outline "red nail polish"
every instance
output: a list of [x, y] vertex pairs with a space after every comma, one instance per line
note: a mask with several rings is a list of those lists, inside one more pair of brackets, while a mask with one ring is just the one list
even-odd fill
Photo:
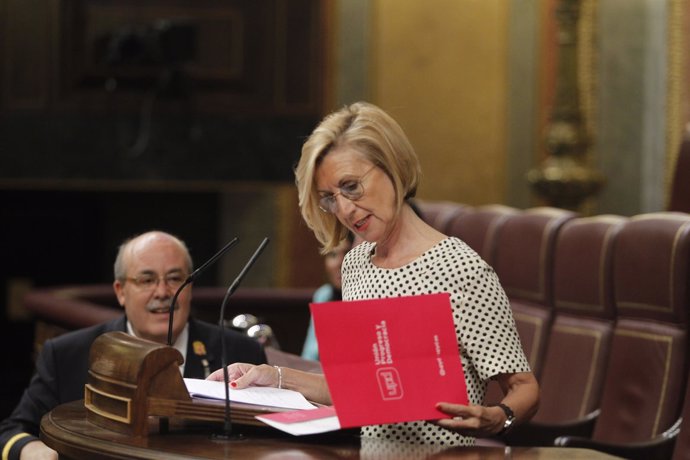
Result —
[[237, 386], [237, 384], [234, 380], [233, 382], [230, 382], [230, 384], [233, 388]]

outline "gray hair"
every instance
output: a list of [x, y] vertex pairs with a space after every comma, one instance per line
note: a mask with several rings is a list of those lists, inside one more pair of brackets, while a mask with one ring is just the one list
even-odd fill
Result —
[[193, 270], [193, 262], [187, 246], [185, 242], [179, 238], [171, 234], [160, 231], [151, 231], [130, 237], [120, 244], [114, 264], [114, 279], [122, 281], [126, 278], [127, 267], [125, 261], [125, 255], [132, 244], [135, 241], [146, 235], [156, 234], [167, 238], [178, 244], [183, 251], [185, 256], [186, 268], [190, 274]]

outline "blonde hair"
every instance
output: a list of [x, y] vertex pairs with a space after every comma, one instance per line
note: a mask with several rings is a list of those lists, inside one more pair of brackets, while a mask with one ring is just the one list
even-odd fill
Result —
[[405, 201], [415, 195], [421, 174], [419, 161], [410, 142], [399, 124], [383, 110], [372, 104], [364, 102], [357, 102], [330, 114], [323, 119], [303, 145], [300, 159], [295, 169], [295, 177], [298, 193], [300, 210], [303, 218], [322, 246], [322, 253], [326, 253], [336, 247], [347, 235], [348, 229], [337, 220], [336, 215], [325, 213], [319, 209], [319, 195], [316, 184], [315, 173], [322, 159], [332, 150], [343, 147], [350, 147], [359, 152], [368, 160], [385, 172], [392, 182], [395, 192], [396, 214], [400, 212]]

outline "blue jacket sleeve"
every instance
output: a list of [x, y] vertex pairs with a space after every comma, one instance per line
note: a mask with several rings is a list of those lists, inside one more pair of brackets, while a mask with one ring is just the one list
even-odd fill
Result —
[[59, 404], [58, 396], [55, 390], [57, 386], [55, 376], [54, 353], [51, 341], [47, 341], [36, 363], [36, 370], [27, 388], [24, 392], [18, 404], [10, 416], [0, 423], [0, 450], [4, 458], [13, 459], [19, 459], [19, 454], [21, 450], [27, 443], [38, 439], [40, 428], [40, 422], [43, 415]]

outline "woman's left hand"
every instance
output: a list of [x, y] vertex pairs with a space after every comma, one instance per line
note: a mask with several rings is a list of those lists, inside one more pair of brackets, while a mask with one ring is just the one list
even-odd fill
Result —
[[[260, 365], [256, 365], [244, 363], [233, 363], [227, 367], [229, 379], [229, 384], [235, 389], [240, 389], [252, 386], [266, 386], [277, 387], [280, 382], [280, 375], [277, 369], [273, 366], [264, 364]], [[224, 372], [222, 368], [217, 370], [208, 376], [207, 380], [224, 381]]]
[[477, 405], [464, 405], [445, 402], [438, 402], [436, 408], [452, 417], [447, 419], [440, 419], [434, 422], [437, 425], [458, 433], [464, 436], [479, 437], [488, 437], [496, 434], [502, 429], [505, 421], [505, 413], [498, 407], [489, 407]]

